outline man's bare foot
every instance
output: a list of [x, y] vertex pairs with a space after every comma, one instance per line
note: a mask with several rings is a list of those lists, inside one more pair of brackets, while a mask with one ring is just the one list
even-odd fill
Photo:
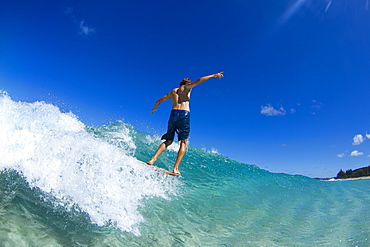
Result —
[[152, 159], [145, 163], [148, 165], [153, 165], [154, 164], [156, 160], [152, 158]]
[[178, 171], [180, 170], [173, 170], [173, 173], [177, 175], [175, 176], [180, 176], [182, 174]]

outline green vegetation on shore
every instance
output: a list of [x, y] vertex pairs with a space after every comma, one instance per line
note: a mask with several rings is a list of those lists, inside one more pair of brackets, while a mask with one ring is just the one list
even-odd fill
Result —
[[341, 169], [338, 173], [336, 177], [333, 178], [337, 179], [354, 178], [364, 177], [366, 176], [370, 176], [370, 166], [366, 167], [365, 167], [354, 170], [350, 169], [345, 172]]

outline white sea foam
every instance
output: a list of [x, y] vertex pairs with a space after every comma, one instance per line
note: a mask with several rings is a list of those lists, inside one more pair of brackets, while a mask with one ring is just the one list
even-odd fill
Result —
[[148, 144], [152, 144], [156, 142], [158, 142], [162, 139], [160, 137], [155, 135], [151, 136], [152, 135], [146, 135], [144, 141], [144, 142]]
[[170, 151], [174, 152], [178, 152], [178, 151], [180, 147], [180, 143], [178, 142], [173, 142], [170, 146], [169, 145], [167, 149]]
[[37, 187], [53, 196], [59, 204], [69, 207], [76, 205], [83, 211], [88, 213], [93, 223], [100, 225], [105, 225], [109, 223], [116, 225], [119, 229], [139, 235], [139, 224], [145, 220], [137, 209], [145, 204], [145, 199], [152, 197], [161, 197], [166, 198], [177, 193], [180, 181], [166, 176], [144, 166], [131, 156], [135, 149], [129, 131], [120, 131], [115, 137], [128, 144], [123, 147], [116, 146], [102, 139], [95, 138], [85, 130], [85, 126], [71, 113], [62, 113], [56, 106], [42, 102], [27, 103], [21, 102], [15, 102], [5, 93], [0, 94], [0, 170], [8, 168], [22, 173], [31, 187]]

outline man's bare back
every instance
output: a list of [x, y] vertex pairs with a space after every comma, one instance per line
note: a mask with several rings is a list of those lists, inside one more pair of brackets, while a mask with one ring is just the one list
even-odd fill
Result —
[[183, 85], [178, 88], [176, 88], [169, 92], [168, 95], [170, 96], [172, 103], [172, 109], [177, 110], [185, 110], [190, 111], [190, 96], [191, 90], [190, 88], [186, 88], [186, 85]]

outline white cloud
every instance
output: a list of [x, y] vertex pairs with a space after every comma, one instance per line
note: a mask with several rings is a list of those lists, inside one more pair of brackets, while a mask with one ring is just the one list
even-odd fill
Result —
[[261, 106], [261, 114], [268, 116], [284, 116], [286, 113], [286, 109], [285, 111], [284, 107], [280, 107], [279, 109], [276, 109], [269, 104], [265, 105], [267, 106]]
[[80, 34], [87, 36], [92, 34], [95, 33], [95, 29], [86, 25], [84, 22], [84, 20], [81, 20], [79, 25], [80, 29]]
[[341, 158], [345, 156], [345, 154], [343, 153], [339, 154], [337, 154], [337, 157]]
[[366, 136], [369, 140], [370, 138], [370, 134], [366, 133]]
[[74, 11], [73, 7], [67, 7], [65, 11], [66, 14], [68, 15], [72, 15], [73, 11]]
[[323, 103], [319, 102], [315, 100], [312, 100], [312, 106], [310, 107], [317, 109], [321, 109], [323, 107]]
[[355, 145], [359, 145], [365, 141], [364, 135], [363, 137], [362, 134], [358, 134], [354, 136], [353, 139], [353, 143], [351, 144]]
[[358, 150], [353, 150], [355, 151], [351, 152], [350, 156], [360, 156], [364, 154], [363, 152], [359, 152]]
[[[84, 20], [75, 16], [74, 13], [74, 9], [71, 7], [69, 7], [63, 12], [70, 17], [73, 22], [79, 25], [79, 30], [80, 30], [79, 34], [84, 36], [88, 36], [93, 34], [94, 32], [95, 34], [95, 28], [92, 27], [87, 25]], [[79, 18], [81, 21], [78, 21]]]

